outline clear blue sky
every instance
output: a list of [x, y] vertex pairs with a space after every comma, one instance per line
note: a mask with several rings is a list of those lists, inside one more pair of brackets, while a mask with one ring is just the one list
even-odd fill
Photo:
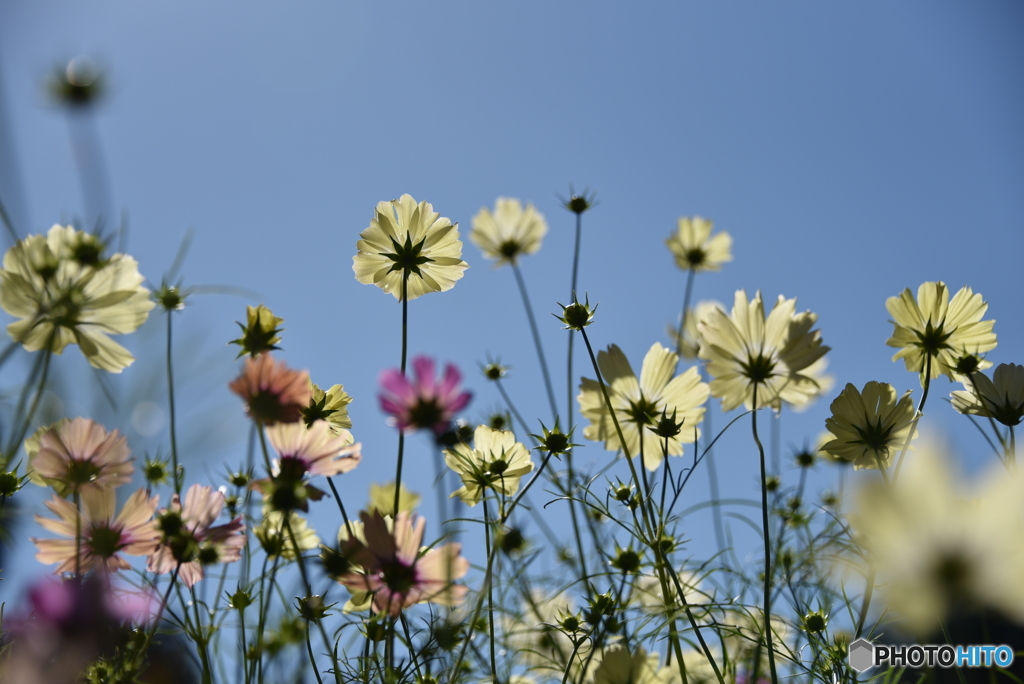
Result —
[[[524, 413], [549, 419], [536, 360], [510, 271], [492, 271], [467, 237], [473, 214], [502, 194], [535, 202], [552, 227], [542, 251], [522, 264], [556, 378], [564, 377], [564, 337], [548, 313], [567, 297], [573, 220], [555, 198], [572, 184], [595, 190], [601, 204], [586, 216], [580, 284], [601, 307], [591, 335], [600, 347], [617, 342], [636, 365], [680, 309], [684, 279], [662, 244], [679, 216], [700, 214], [733, 235], [735, 260], [722, 272], [698, 277], [694, 297], [729, 301], [738, 287], [790, 296], [817, 313], [838, 386], [875, 379], [914, 389], [917, 379], [890, 360], [885, 299], [929, 279], [970, 286], [987, 298], [1001, 344], [989, 357], [996, 362], [1024, 362], [1019, 273], [1024, 247], [1024, 6], [1015, 2], [706, 3], [462, 2], [153, 2], [0, 2], [0, 193], [23, 235], [86, 216], [64, 113], [47, 102], [41, 84], [53, 68], [82, 53], [91, 55], [107, 70], [109, 91], [94, 120], [111, 181], [107, 214], [126, 211], [131, 225], [128, 248], [149, 280], [159, 283], [188, 227], [197, 233], [183, 272], [187, 284], [225, 284], [253, 290], [286, 321], [285, 358], [324, 386], [341, 382], [355, 399], [350, 411], [366, 457], [341, 490], [358, 507], [369, 482], [393, 478], [395, 437], [376, 406], [377, 375], [399, 361], [399, 307], [393, 298], [353, 280], [351, 257], [376, 203], [408, 192], [460, 224], [471, 269], [452, 291], [412, 302], [410, 350], [459, 363], [476, 395], [467, 417], [482, 420], [501, 400], [474, 370], [490, 352], [515, 367], [507, 386]], [[246, 422], [225, 383], [237, 372], [228, 347], [249, 300], [198, 295], [175, 321], [178, 347], [185, 454], [192, 481], [223, 472], [218, 459], [241, 460]], [[167, 441], [165, 431], [146, 438], [130, 421], [141, 400], [164, 406], [160, 315], [132, 344], [140, 360], [114, 382], [122, 415], [103, 419], [126, 430], [138, 455]], [[951, 430], [971, 468], [988, 458], [974, 430], [939, 401], [954, 387], [939, 379], [925, 425]], [[746, 426], [727, 439], [719, 457], [740, 496], [755, 496], [756, 458]], [[830, 397], [803, 415], [782, 418], [782, 453], [822, 430]], [[426, 439], [414, 438], [409, 462], [432, 513]], [[89, 393], [78, 392], [67, 412], [100, 414]], [[73, 349], [61, 359], [62, 372], [73, 378], [85, 365]], [[333, 508], [323, 514], [323, 536], [333, 535]], [[589, 446], [580, 459], [608, 457]]]

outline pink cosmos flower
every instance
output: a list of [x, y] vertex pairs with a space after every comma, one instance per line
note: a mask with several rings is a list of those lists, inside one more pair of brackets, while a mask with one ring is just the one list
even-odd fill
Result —
[[149, 497], [143, 488], [131, 495], [118, 515], [114, 517], [116, 498], [113, 489], [86, 488], [81, 492], [80, 537], [76, 543], [76, 529], [79, 519], [79, 513], [74, 504], [56, 496], [44, 504], [57, 516], [56, 520], [36, 515], [35, 520], [47, 530], [70, 539], [32, 539], [39, 550], [35, 558], [43, 564], [60, 563], [54, 573], [75, 572], [83, 573], [92, 569], [101, 569], [109, 573], [119, 569], [130, 569], [130, 564], [118, 554], [139, 555], [151, 555], [159, 540], [157, 524], [152, 518], [160, 496]]
[[437, 436], [446, 431], [454, 415], [468, 404], [472, 396], [470, 392], [460, 390], [461, 374], [453, 364], [446, 365], [443, 379], [438, 382], [435, 378], [435, 363], [430, 357], [418, 356], [412, 362], [416, 381], [411, 381], [397, 369], [390, 369], [382, 373], [379, 381], [385, 392], [380, 395], [380, 403], [382, 410], [391, 415], [400, 430], [411, 432], [421, 428], [433, 430]]
[[163, 511], [159, 518], [159, 525], [163, 532], [160, 545], [149, 558], [147, 569], [160, 574], [172, 572], [179, 567], [179, 577], [190, 588], [204, 576], [204, 566], [219, 563], [235, 562], [240, 559], [242, 548], [246, 545], [245, 526], [241, 516], [223, 525], [213, 526], [224, 505], [224, 493], [195, 483], [187, 491], [183, 508], [178, 494], [173, 495], [170, 508]]
[[82, 492], [85, 487], [100, 488], [114, 488], [130, 481], [133, 470], [126, 439], [116, 429], [108, 433], [104, 427], [90, 419], [80, 417], [69, 421], [62, 421], [48, 429], [39, 436], [39, 449], [30, 459], [31, 467], [41, 476], [52, 483], [59, 493]]
[[279, 456], [279, 472], [287, 474], [295, 478], [300, 478], [305, 474], [330, 476], [349, 472], [361, 462], [361, 444], [352, 444], [352, 434], [343, 428], [335, 435], [327, 421], [317, 420], [308, 429], [304, 423], [279, 423], [266, 429], [266, 434]]
[[373, 607], [396, 618], [403, 609], [417, 603], [428, 602], [451, 606], [457, 605], [464, 597], [469, 588], [453, 583], [468, 573], [469, 561], [460, 556], [461, 544], [453, 543], [427, 551], [421, 557], [420, 552], [426, 521], [420, 516], [411, 521], [409, 513], [403, 511], [398, 514], [390, 531], [384, 517], [378, 512], [371, 515], [364, 511], [360, 513], [366, 543], [354, 538], [344, 542], [344, 552], [365, 570], [361, 573], [351, 572], [340, 577], [339, 581], [354, 590], [373, 592]]
[[310, 381], [307, 372], [290, 369], [284, 362], [278, 362], [270, 353], [264, 353], [255, 358], [247, 358], [243, 372], [229, 385], [230, 389], [241, 397], [246, 403], [246, 410], [255, 421], [265, 425], [272, 425], [279, 422], [290, 423], [298, 421], [301, 417], [301, 410], [308, 406], [311, 394]]

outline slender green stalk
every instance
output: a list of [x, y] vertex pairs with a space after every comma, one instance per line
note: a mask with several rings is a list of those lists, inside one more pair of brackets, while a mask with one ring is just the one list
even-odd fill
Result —
[[[497, 682], [496, 667], [496, 654], [494, 633], [493, 582], [489, 582], [487, 588], [488, 594], [487, 598], [488, 606], [489, 630], [490, 668], [492, 682]], [[486, 495], [483, 500], [485, 539], [485, 546], [488, 556], [490, 556], [492, 547], [491, 542], [490, 526], [491, 524], [487, 499]]]
[[540, 364], [553, 419], [557, 419], [558, 415], [551, 379], [538, 329], [523, 277], [517, 263], [513, 261], [511, 265], [526, 312], [538, 358]]
[[324, 684], [316, 664], [314, 654], [312, 649], [308, 625], [305, 631], [305, 640], [308, 656], [313, 667], [313, 671], [318, 684]]
[[908, 450], [917, 428], [920, 419], [923, 414], [923, 408], [927, 399], [931, 381], [930, 375], [932, 358], [930, 354], [926, 356], [926, 362], [924, 378], [923, 393], [906, 439], [898, 459], [893, 475], [892, 481], [895, 482], [898, 477], [904, 458]]
[[758, 383], [754, 382], [753, 389], [752, 433], [759, 452], [761, 479], [762, 501], [762, 519], [765, 559], [764, 582], [764, 599], [763, 608], [766, 644], [768, 652], [770, 672], [773, 684], [778, 684], [778, 677], [775, 660], [772, 632], [770, 623], [771, 611], [771, 553], [768, 508], [767, 475], [764, 449], [758, 435], [757, 426], [757, 395]]
[[[712, 501], [713, 526], [718, 550], [726, 548], [723, 522], [722, 518], [717, 468], [714, 461], [713, 444], [709, 444], [705, 449], [705, 454], [707, 462], [709, 485]], [[711, 417], [712, 413], [709, 409], [705, 413], [704, 420], [706, 433], [710, 439], [713, 433]]]
[[677, 371], [682, 358], [682, 351], [684, 331], [685, 331], [686, 320], [689, 314], [690, 302], [695, 274], [694, 269], [688, 269], [681, 316], [680, 317], [680, 325], [676, 348], [677, 360]]
[[[39, 381], [28, 411], [25, 415], [16, 437], [11, 443], [8, 449], [9, 455], [17, 452], [31, 426], [34, 416], [46, 387], [53, 352], [51, 351], [54, 335], [51, 335], [49, 343], [44, 351], [41, 363], [42, 367]], [[19, 400], [19, 409], [16, 413], [17, 416], [24, 403], [25, 393]]]
[[167, 310], [167, 329], [166, 362], [168, 385], [169, 409], [169, 425], [173, 473], [173, 478], [175, 493], [180, 496], [182, 483], [182, 474], [179, 469], [176, 433], [176, 415], [172, 357], [172, 312]]
[[[405, 377], [407, 362], [407, 341], [408, 319], [408, 286], [409, 270], [403, 271], [401, 298], [402, 302], [401, 365], [400, 363], [401, 373]], [[399, 429], [399, 436], [396, 471], [394, 503], [393, 511], [396, 517], [399, 512], [405, 437], [404, 430]]]
[[355, 539], [352, 529], [351, 524], [339, 493], [330, 476], [328, 476], [327, 479], [331, 490], [337, 503], [350, 539]]
[[11, 240], [12, 244], [17, 243], [19, 239], [11, 219], [1, 198], [0, 201], [0, 222], [2, 222]]

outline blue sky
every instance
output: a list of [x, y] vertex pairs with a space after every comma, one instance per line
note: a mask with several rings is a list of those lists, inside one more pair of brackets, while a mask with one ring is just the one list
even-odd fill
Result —
[[[684, 281], [663, 244], [680, 216], [702, 214], [733, 235], [735, 260], [720, 273], [698, 276], [694, 298], [730, 301], [737, 288], [798, 297], [798, 308], [816, 311], [837, 382], [891, 381], [900, 391], [916, 387], [917, 379], [892, 362], [885, 299], [929, 279], [970, 286], [987, 298], [1001, 344], [989, 357], [997, 363], [1024, 361], [1019, 266], [1024, 249], [1024, 78], [1024, 8], [1013, 2], [720, 3], [470, 2], [137, 3], [42, 1], [0, 4], [0, 194], [23, 235], [77, 219], [95, 220], [82, 197], [65, 114], [47, 101], [41, 85], [54, 67], [88, 53], [108, 72], [109, 92], [93, 120], [111, 182], [105, 215], [128, 214], [129, 250], [150, 282], [159, 282], [188, 228], [196, 233], [183, 273], [186, 284], [223, 284], [258, 292], [259, 299], [197, 295], [176, 319], [185, 457], [192, 481], [223, 472], [219, 460], [238, 463], [244, 450], [246, 422], [226, 384], [238, 371], [225, 341], [234, 338], [246, 304], [264, 302], [286, 319], [285, 358], [324, 386], [342, 382], [355, 399], [350, 410], [366, 459], [345, 481], [342, 493], [360, 506], [369, 482], [393, 478], [395, 436], [376, 406], [377, 375], [399, 363], [399, 307], [393, 298], [353, 280], [351, 257], [377, 202], [409, 193], [460, 224], [470, 268], [454, 290], [417, 299], [410, 308], [410, 350], [460, 364], [476, 396], [466, 417], [479, 420], [501, 404], [475, 367], [490, 354], [515, 367], [506, 385], [524, 414], [549, 419], [536, 360], [510, 271], [493, 271], [467, 237], [473, 215], [500, 195], [533, 201], [551, 224], [542, 252], [522, 263], [555, 377], [564, 375], [564, 336], [548, 313], [568, 296], [573, 221], [555, 195], [590, 187], [601, 203], [585, 217], [580, 288], [601, 305], [592, 333], [596, 346], [618, 343], [638, 368], [643, 355], [679, 312]], [[130, 419], [142, 400], [163, 407], [161, 315], [129, 342], [140, 361], [113, 382], [122, 409], [107, 421], [126, 430], [137, 454], [166, 443], [166, 432], [141, 435]], [[939, 379], [924, 425], [951, 433], [969, 469], [989, 459], [973, 428], [939, 401], [954, 387]], [[728, 435], [719, 456], [739, 496], [755, 496], [756, 459], [747, 426]], [[801, 416], [786, 414], [780, 423], [782, 454], [821, 431], [831, 395]], [[427, 490], [430, 458], [425, 438], [414, 438], [408, 466]], [[65, 409], [71, 414], [109, 415], [88, 392], [76, 391]], [[79, 378], [85, 365], [73, 349], [61, 359], [60, 373]], [[583, 461], [608, 457], [593, 445], [580, 453]], [[697, 477], [692, 502], [705, 497]], [[335, 521], [323, 513], [324, 537]]]

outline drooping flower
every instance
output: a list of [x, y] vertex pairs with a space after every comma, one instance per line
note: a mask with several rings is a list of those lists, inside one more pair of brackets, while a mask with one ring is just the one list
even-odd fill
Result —
[[484, 208], [474, 217], [470, 240], [479, 247], [487, 258], [495, 259], [495, 268], [508, 263], [516, 264], [520, 255], [533, 254], [539, 250], [542, 240], [548, 229], [546, 222], [542, 214], [537, 211], [533, 204], [527, 204], [525, 210], [519, 199], [501, 197], [496, 200], [494, 212]]
[[893, 465], [892, 459], [905, 445], [916, 413], [909, 390], [898, 400], [895, 388], [888, 384], [870, 381], [860, 390], [850, 383], [831, 404], [832, 416], [825, 420], [831, 439], [821, 446], [821, 450], [837, 461], [853, 463], [857, 469], [877, 469], [881, 466], [888, 468]]
[[1024, 416], [1024, 366], [1013, 364], [999, 364], [993, 373], [992, 379], [978, 371], [968, 376], [958, 376], [966, 390], [951, 392], [952, 407], [960, 413], [990, 417], [1004, 425], [1012, 427], [1020, 424]]
[[291, 561], [297, 559], [299, 553], [317, 548], [320, 542], [319, 538], [304, 518], [292, 511], [283, 512], [264, 508], [263, 520], [253, 528], [253, 532], [269, 559], [278, 557]]
[[93, 237], [72, 228], [55, 225], [46, 236], [37, 235], [26, 237], [5, 253], [0, 274], [0, 307], [19, 320], [7, 325], [8, 334], [29, 351], [48, 349], [60, 355], [68, 344], [78, 344], [91, 366], [112, 372], [120, 372], [135, 360], [129, 352], [110, 338], [110, 334], [126, 334], [135, 330], [147, 319], [149, 311], [154, 307], [134, 259], [122, 254], [115, 254], [108, 259], [101, 259], [102, 245]]
[[475, 506], [483, 497], [483, 490], [488, 488], [507, 496], [516, 493], [521, 477], [533, 470], [534, 465], [525, 446], [516, 440], [512, 431], [496, 430], [483, 424], [475, 429], [473, 449], [462, 443], [444, 452], [446, 465], [462, 478], [463, 486], [450, 495], [457, 496], [469, 506]]
[[343, 576], [340, 581], [352, 589], [373, 592], [373, 608], [397, 618], [403, 609], [418, 603], [428, 602], [451, 606], [457, 605], [465, 595], [469, 588], [453, 583], [468, 572], [469, 562], [460, 555], [461, 544], [452, 543], [420, 553], [426, 520], [422, 517], [411, 519], [409, 513], [399, 512], [391, 531], [379, 512], [372, 515], [362, 512], [361, 516], [364, 526], [365, 543], [353, 538], [347, 541], [346, 550], [364, 570]]
[[674, 255], [678, 267], [684, 270], [691, 270], [697, 273], [704, 271], [720, 271], [721, 264], [732, 260], [731, 250], [732, 238], [728, 233], [722, 231], [712, 236], [713, 222], [698, 216], [690, 218], [684, 217], [678, 220], [677, 231], [666, 240], [666, 244]]
[[42, 429], [25, 443], [26, 452], [29, 456], [30, 468], [34, 471], [33, 478], [37, 483], [51, 486], [59, 495], [63, 496], [89, 488], [115, 488], [130, 481], [134, 469], [126, 439], [116, 429], [108, 433], [104, 427], [90, 419], [79, 417], [72, 420], [63, 420], [52, 426]]
[[783, 401], [799, 406], [821, 392], [814, 365], [830, 349], [821, 342], [820, 331], [812, 329], [818, 317], [810, 311], [795, 313], [796, 298], [786, 299], [780, 296], [766, 320], [760, 291], [751, 301], [741, 289], [736, 294], [731, 316], [719, 308], [697, 323], [702, 339], [699, 356], [708, 361], [707, 369], [712, 377], [710, 388], [712, 396], [721, 398], [723, 411], [729, 411], [741, 405], [751, 409], [769, 406], [779, 411]]
[[[646, 354], [638, 380], [625, 355], [618, 346], [613, 345], [598, 354], [598, 364], [630, 456], [635, 457], [642, 453], [644, 466], [653, 471], [662, 463], [665, 439], [648, 428], [657, 426], [661, 417], [667, 417], [683, 427], [676, 435], [668, 437], [668, 454], [681, 455], [684, 443], [693, 443], [700, 435], [699, 425], [704, 414], [710, 386], [702, 382], [695, 366], [674, 377], [678, 356], [658, 343], [654, 343]], [[584, 429], [584, 437], [593, 441], [604, 441], [606, 450], [615, 451], [623, 449], [598, 381], [583, 378], [578, 399], [581, 414], [592, 423]]]
[[352, 402], [352, 398], [344, 391], [343, 385], [337, 384], [330, 387], [326, 392], [317, 385], [310, 382], [311, 395], [308, 407], [303, 410], [303, 418], [308, 428], [317, 420], [325, 420], [337, 435], [353, 427], [348, 412], [347, 406]]
[[224, 506], [224, 493], [195, 483], [187, 491], [183, 508], [178, 494], [173, 495], [171, 505], [158, 518], [161, 532], [160, 545], [149, 558], [147, 569], [158, 574], [173, 572], [177, 567], [179, 577], [188, 588], [204, 577], [204, 567], [213, 564], [234, 562], [240, 559], [242, 548], [246, 545], [245, 526], [242, 515], [222, 525], [213, 525]]
[[710, 312], [724, 307], [721, 303], [713, 300], [699, 302], [688, 310], [680, 328], [671, 325], [667, 326], [667, 333], [673, 347], [679, 349], [680, 355], [684, 358], [692, 360], [697, 358], [701, 341], [698, 329], [698, 322], [706, 317]]
[[[920, 373], [923, 386], [926, 373], [932, 380], [942, 374], [954, 380], [958, 359], [965, 354], [982, 354], [995, 348], [998, 339], [993, 331], [994, 320], [981, 321], [988, 307], [987, 303], [969, 287], [962, 287], [951, 300], [945, 282], [924, 282], [919, 288], [916, 299], [908, 287], [898, 296], [887, 299], [886, 307], [891, 316], [895, 331], [885, 344], [900, 349], [891, 360], [904, 359], [907, 370]], [[981, 359], [978, 369], [988, 368], [992, 363]]]
[[411, 433], [418, 429], [432, 429], [437, 436], [446, 431], [454, 415], [468, 404], [472, 396], [470, 392], [460, 390], [461, 374], [453, 364], [446, 365], [443, 379], [439, 383], [435, 378], [435, 365], [433, 359], [425, 356], [417, 356], [412, 362], [415, 378], [414, 382], [396, 369], [385, 370], [380, 377], [380, 383], [385, 392], [380, 395], [380, 408], [393, 417], [397, 428]]
[[356, 278], [360, 283], [376, 285], [401, 301], [403, 278], [408, 277], [406, 299], [411, 300], [429, 292], [448, 291], [461, 278], [468, 265], [461, 259], [462, 247], [457, 228], [449, 219], [439, 216], [428, 202], [417, 203], [409, 194], [403, 194], [400, 199], [379, 203], [369, 227], [363, 231], [357, 244], [358, 253], [353, 257], [353, 268]]
[[254, 421], [268, 426], [279, 422], [290, 423], [298, 421], [302, 415], [302, 410], [308, 407], [311, 391], [308, 374], [304, 371], [291, 370], [284, 362], [278, 362], [270, 353], [263, 353], [254, 359], [250, 357], [246, 359], [244, 369], [238, 377], [230, 383], [229, 388], [246, 402], [246, 410]]
[[86, 488], [81, 493], [80, 542], [76, 544], [76, 527], [79, 523], [79, 512], [72, 502], [56, 497], [45, 503], [48, 509], [57, 516], [56, 520], [36, 515], [35, 520], [47, 530], [69, 539], [31, 539], [38, 549], [36, 559], [45, 564], [60, 563], [54, 574], [97, 569], [112, 572], [119, 569], [130, 569], [130, 564], [119, 555], [150, 555], [160, 541], [156, 522], [152, 519], [160, 496], [149, 497], [143, 488], [131, 495], [118, 515], [114, 516], [116, 501], [115, 491], [111, 489]]
[[281, 349], [276, 345], [281, 342], [280, 333], [284, 330], [279, 327], [285, 320], [274, 315], [271, 310], [261, 303], [258, 307], [247, 306], [247, 321], [245, 325], [236, 321], [242, 331], [242, 336], [228, 343], [241, 346], [238, 357], [248, 354], [252, 357], [268, 352]]

